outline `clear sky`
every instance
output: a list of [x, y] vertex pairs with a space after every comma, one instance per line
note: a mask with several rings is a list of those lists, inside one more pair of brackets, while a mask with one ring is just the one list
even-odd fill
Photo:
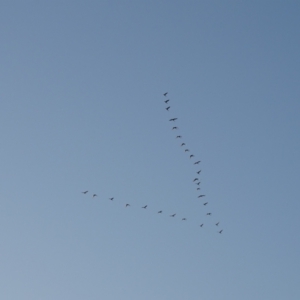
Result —
[[[1, 139], [0, 238], [0, 298], [7, 300], [99, 300], [164, 300], [168, 299], [211, 300], [300, 300], [299, 174], [300, 170], [300, 83], [300, 1], [104, 1], [2, 1], [0, 5], [0, 134]], [[195, 176], [201, 181], [201, 191], [196, 191]], [[165, 99], [169, 99], [170, 111], [165, 110]], [[180, 142], [185, 142], [190, 152], [185, 152]], [[168, 120], [174, 117], [178, 118], [174, 124]], [[201, 160], [198, 168], [192, 163]], [[207, 196], [198, 200], [199, 193]]]

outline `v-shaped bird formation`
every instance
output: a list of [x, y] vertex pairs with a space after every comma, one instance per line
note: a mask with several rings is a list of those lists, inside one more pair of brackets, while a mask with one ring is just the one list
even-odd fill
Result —
[[[199, 176], [202, 171], [199, 167], [201, 160], [196, 160], [195, 155], [191, 153], [190, 149], [186, 147], [186, 143], [184, 141], [179, 144], [184, 150], [183, 153], [188, 153], [189, 160], [193, 162], [194, 168], [197, 167], [195, 173]], [[178, 117], [172, 117], [168, 119], [172, 124], [171, 131], [175, 130], [177, 132], [179, 131], [179, 127], [174, 125], [178, 119]], [[192, 181], [196, 186], [197, 191], [201, 190], [200, 186], [201, 182], [199, 177], [195, 177]], [[165, 105], [169, 105], [165, 108], [168, 114], [172, 111], [171, 106], [170, 99], [164, 100]], [[208, 218], [212, 215], [212, 211], [206, 211], [204, 215]], [[205, 201], [202, 206], [206, 209], [209, 205], [209, 201]], [[175, 137], [177, 139], [183, 140], [183, 136], [177, 133]], [[200, 200], [207, 196], [201, 193], [201, 194], [196, 197]], [[185, 216], [183, 216], [178, 219], [182, 221], [186, 221], [189, 219]], [[199, 228], [205, 227], [205, 222], [199, 222]], [[130, 208], [132, 204], [128, 203], [123, 204], [125, 208]], [[146, 205], [139, 207], [142, 209], [148, 210], [148, 204], [144, 204]], [[177, 215], [177, 213], [168, 214], [169, 217], [175, 218]], [[220, 229], [219, 224], [221, 223], [218, 221], [213, 225]], [[163, 210], [156, 210], [156, 214], [163, 214]], [[99, 196], [96, 193], [92, 194], [92, 198]], [[88, 190], [81, 192], [87, 196]], [[167, 98], [168, 91], [162, 95]], [[111, 197], [107, 199], [112, 201], [116, 198]], [[217, 231], [220, 235], [223, 231], [223, 229]]]

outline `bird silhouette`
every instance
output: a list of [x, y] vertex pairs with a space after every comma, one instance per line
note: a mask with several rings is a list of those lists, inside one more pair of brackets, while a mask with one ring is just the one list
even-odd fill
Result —
[[162, 210], [161, 210], [159, 211], [158, 212], [158, 213], [162, 213]]
[[203, 223], [199, 226], [202, 227], [203, 227], [204, 224]]
[[209, 203], [207, 202], [206, 202], [202, 205], [207, 205]]
[[220, 230], [219, 233], [221, 234], [223, 231], [224, 230]]
[[125, 207], [131, 206], [130, 205], [130, 204], [126, 204]]
[[176, 138], [183, 138], [181, 137], [183, 136], [180, 135], [176, 136]]
[[83, 191], [85, 192], [81, 192], [84, 194], [88, 193], [88, 191]]
[[147, 207], [147, 205], [143, 206], [142, 208], [146, 209]]
[[179, 118], [172, 118], [168, 121], [175, 121]]
[[198, 187], [197, 190], [201, 190], [202, 189]]
[[185, 149], [185, 152], [189, 152], [190, 150], [189, 149]]
[[168, 99], [164, 101], [166, 104], [171, 100]]
[[202, 161], [198, 161], [194, 163], [195, 165], [200, 163]]
[[180, 145], [183, 146], [187, 144], [183, 143]]
[[199, 174], [201, 173], [201, 170], [200, 170], [196, 173]]
[[195, 183], [198, 185], [199, 185], [202, 183], [200, 182]]
[[170, 108], [170, 106], [166, 107], [166, 108], [167, 112]]
[[206, 215], [211, 215], [211, 213], [207, 213]]
[[109, 198], [112, 202], [114, 199], [114, 197], [110, 198]]
[[190, 158], [194, 157], [194, 155], [190, 155]]
[[219, 222], [218, 222], [214, 225], [218, 226], [219, 224]]
[[167, 96], [168, 92], [167, 92], [162, 95]]
[[175, 126], [171, 129], [173, 130], [177, 130], [179, 128]]
[[192, 181], [194, 182], [199, 180], [200, 179], [196, 178]]
[[187, 220], [185, 219], [187, 218], [182, 218], [183, 221]]
[[206, 195], [199, 195], [198, 198], [204, 197]]
[[97, 196], [97, 194], [93, 194], [92, 198], [93, 196], [93, 198]]
[[171, 217], [175, 217], [176, 213], [171, 215], [169, 216]]

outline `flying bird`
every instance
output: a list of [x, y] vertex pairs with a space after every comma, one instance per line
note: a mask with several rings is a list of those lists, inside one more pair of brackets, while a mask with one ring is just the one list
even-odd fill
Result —
[[206, 195], [199, 195], [198, 198], [204, 197]]
[[168, 121], [175, 121], [179, 118], [172, 118]]
[[181, 137], [183, 136], [179, 135], [175, 138], [183, 138]]
[[190, 158], [194, 157], [194, 155], [190, 155]]
[[195, 165], [200, 163], [202, 161], [198, 161], [194, 163]]
[[185, 149], [185, 152], [189, 152], [190, 150], [189, 149]]
[[169, 102], [169, 98], [168, 100], [163, 101], [167, 104]]
[[196, 173], [199, 174], [201, 173], [201, 170], [200, 170]]
[[199, 180], [200, 179], [196, 178], [192, 181], [194, 182]]
[[177, 130], [179, 128], [175, 126], [171, 129], [173, 130]]
[[186, 143], [182, 143], [181, 146], [184, 146], [185, 144]]
[[93, 196], [93, 198], [97, 196], [97, 194], [93, 194], [92, 198]]
[[224, 230], [220, 230], [219, 233], [221, 234], [223, 231]]
[[168, 92], [167, 92], [162, 95], [167, 96]]
[[85, 192], [81, 192], [84, 194], [88, 193], [88, 191], [83, 191]]
[[110, 198], [109, 198], [112, 202], [114, 198], [114, 197]]
[[161, 210], [159, 211], [158, 212], [158, 213], [162, 213], [162, 210]]
[[199, 185], [202, 183], [200, 182], [195, 183], [198, 185]]
[[201, 190], [202, 189], [198, 187], [197, 190]]
[[187, 218], [182, 218], [183, 221], [187, 220], [185, 219]]
[[218, 222], [214, 225], [218, 226], [219, 224], [219, 222]]
[[167, 112], [170, 108], [170, 106], [166, 107], [166, 108]]
[[203, 227], [204, 224], [203, 223], [199, 226], [202, 227]]
[[125, 207], [131, 206], [130, 205], [130, 204], [126, 204]]
[[142, 208], [146, 209], [147, 207], [147, 205], [143, 206]]
[[211, 213], [207, 213], [206, 215], [211, 215]]
[[207, 202], [206, 202], [202, 205], [207, 205], [209, 203]]
[[175, 217], [176, 213], [172, 215], [169, 216], [171, 217]]

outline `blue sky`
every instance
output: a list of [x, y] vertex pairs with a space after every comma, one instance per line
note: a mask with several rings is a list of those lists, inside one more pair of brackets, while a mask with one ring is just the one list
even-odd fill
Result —
[[[298, 1], [2, 1], [0, 7], [1, 61], [0, 76], [1, 190], [0, 228], [1, 240], [1, 298], [8, 300], [97, 299], [155, 299], [260, 300], [299, 299], [299, 254], [300, 250], [299, 225], [300, 118], [299, 53], [300, 5]], [[175, 137], [178, 133], [200, 163], [200, 176], [195, 173], [198, 169]], [[207, 206], [200, 200], [193, 181], [198, 176]], [[163, 92], [168, 92], [170, 111], [166, 112]], [[177, 117], [178, 132], [172, 131], [171, 117]]]

